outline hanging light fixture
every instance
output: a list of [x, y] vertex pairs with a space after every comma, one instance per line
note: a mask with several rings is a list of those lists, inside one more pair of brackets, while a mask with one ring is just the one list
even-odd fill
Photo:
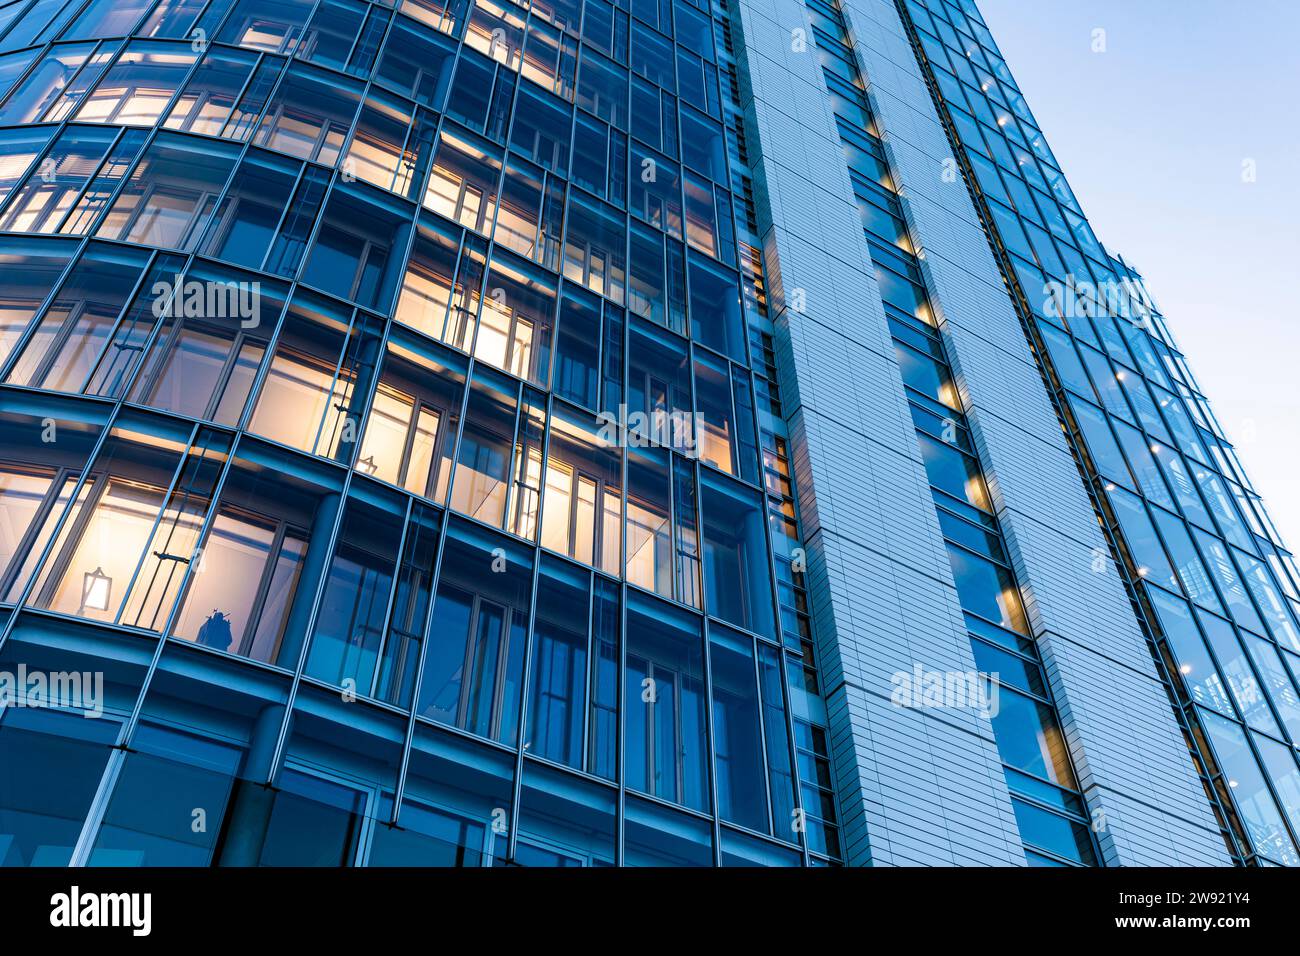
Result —
[[83, 577], [82, 609], [106, 611], [109, 605], [112, 583], [112, 578], [104, 573], [102, 567], [97, 566], [94, 572], [86, 572]]

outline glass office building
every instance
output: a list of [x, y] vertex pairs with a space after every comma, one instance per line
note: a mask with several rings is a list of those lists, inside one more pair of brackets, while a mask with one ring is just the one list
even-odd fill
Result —
[[973, 2], [923, 0], [0, 0], [0, 866], [1300, 865], [1300, 579], [1137, 272], [1097, 242]]

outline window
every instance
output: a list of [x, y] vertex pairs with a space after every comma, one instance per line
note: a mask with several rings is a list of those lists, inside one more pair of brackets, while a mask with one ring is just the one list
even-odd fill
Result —
[[570, 146], [570, 133], [572, 125], [572, 110], [562, 101], [524, 85], [519, 91], [513, 114], [513, 127], [510, 138], [510, 147], [548, 170], [562, 176], [566, 175]]
[[[131, 738], [131, 747], [120, 770], [88, 861], [90, 866], [210, 866], [244, 753], [237, 747], [143, 722]], [[175, 825], [176, 820], [194, 820], [195, 807], [203, 808], [205, 826]]]
[[499, 252], [494, 255], [482, 304], [474, 350], [476, 358], [545, 387], [549, 377], [555, 293], [553, 281], [540, 270], [515, 258], [509, 253]]
[[[361, 34], [368, 9], [367, 5], [356, 0], [324, 0], [318, 4], [296, 52], [298, 57], [341, 71], [348, 66], [350, 55]], [[359, 64], [363, 71], [369, 64]]]
[[[141, 36], [179, 38], [191, 35], [191, 27], [207, 5], [201, 0], [161, 0], [154, 8], [152, 13], [133, 32]], [[231, 0], [223, 0], [222, 4], [214, 5], [207, 12], [206, 19], [212, 20], [219, 9], [222, 15]]]
[[177, 638], [228, 653], [291, 668], [295, 668], [315, 594], [315, 580], [302, 581], [310, 540], [326, 540], [339, 507], [336, 480], [255, 443], [245, 443], [230, 469], [201, 550], [203, 560], [192, 575], [173, 631]]
[[336, 163], [360, 103], [359, 86], [354, 83], [334, 80], [323, 71], [299, 64], [292, 66], [269, 104], [253, 139], [254, 144], [330, 166]]
[[237, 169], [227, 190], [198, 243], [198, 248], [203, 254], [223, 259], [253, 269], [260, 268], [272, 243], [291, 195], [300, 165], [251, 148]]
[[[695, 385], [698, 413], [697, 454], [700, 460], [734, 476], [739, 470], [740, 452], [736, 418], [733, 412], [731, 384], [727, 365], [709, 357], [707, 353], [699, 352], [695, 362]], [[753, 467], [751, 463], [747, 476], [752, 478]]]
[[599, 359], [601, 339], [601, 312], [599, 302], [576, 289], [566, 289], [560, 305], [559, 325], [556, 338], [556, 352], [553, 389], [557, 396], [590, 408], [596, 408], [599, 379]]
[[214, 136], [220, 136], [256, 63], [257, 56], [249, 52], [212, 47], [187, 82], [182, 92], [173, 105], [164, 124], [165, 128]]
[[588, 722], [587, 771], [608, 780], [614, 780], [618, 745], [618, 704], [620, 664], [620, 635], [621, 631], [619, 586], [597, 575], [593, 594], [591, 627], [590, 700]]
[[[556, 404], [550, 417], [550, 437], [542, 501], [541, 542], [544, 546], [611, 574], [618, 575], [621, 546], [621, 505], [620, 451], [617, 441], [604, 433], [588, 415]], [[535, 456], [540, 460], [540, 447]]]
[[947, 549], [957, 588], [959, 600], [964, 610], [1022, 634], [1029, 634], [1028, 625], [1016, 585], [1009, 569], [952, 544], [948, 544]]
[[765, 516], [760, 496], [729, 480], [708, 472], [701, 472], [700, 500], [706, 606], [709, 613], [735, 625], [766, 636], [774, 636], [772, 580], [764, 528]]
[[1108, 491], [1110, 501], [1115, 510], [1123, 535], [1126, 547], [1137, 567], [1139, 576], [1149, 579], [1163, 587], [1178, 591], [1178, 583], [1146, 510], [1140, 499], [1122, 489], [1111, 487]]
[[984, 478], [975, 459], [923, 432], [917, 432], [917, 440], [922, 457], [926, 463], [926, 475], [933, 486], [948, 495], [981, 511], [993, 511], [988, 499], [988, 491], [984, 484]]
[[147, 257], [138, 251], [97, 245], [89, 248], [65, 280], [58, 294], [28, 337], [6, 380], [11, 383], [79, 393], [142, 273]]
[[262, 844], [255, 859], [247, 861], [246, 865], [336, 867], [355, 865], [365, 803], [364, 795], [354, 788], [338, 784], [292, 769], [286, 769], [280, 774]]
[[1247, 592], [1242, 579], [1232, 562], [1227, 549], [1221, 540], [1197, 529], [1193, 529], [1197, 542], [1227, 604], [1229, 612], [1238, 624], [1257, 633], [1268, 633]]
[[623, 304], [626, 277], [625, 234], [624, 217], [611, 207], [591, 202], [575, 195], [570, 200], [565, 240], [564, 273], [566, 278], [606, 297], [618, 304]]
[[1248, 589], [1253, 596], [1262, 615], [1268, 621], [1271, 632], [1280, 645], [1300, 648], [1300, 635], [1293, 616], [1264, 564], [1248, 554], [1234, 549], [1233, 553], [1241, 570]]
[[631, 311], [661, 326], [668, 326], [668, 286], [665, 275], [664, 238], [657, 232], [634, 221], [630, 230], [630, 266], [628, 296], [628, 306]]
[[315, 4], [313, 0], [240, 0], [216, 39], [221, 42], [239, 45], [272, 53], [293, 54], [302, 38], [303, 28]]
[[672, 493], [670, 470], [671, 457], [661, 450], [629, 448], [627, 468], [628, 493], [627, 548], [628, 553], [625, 574], [628, 581], [669, 598], [674, 597], [674, 569], [671, 513]]
[[1112, 423], [1117, 436], [1126, 453], [1131, 470], [1136, 477], [1141, 491], [1148, 500], [1170, 510], [1174, 509], [1174, 503], [1161, 478], [1160, 472], [1153, 457], [1154, 450], [1158, 450], [1160, 446], [1148, 445], [1144, 436], [1137, 429], [1115, 419]]
[[432, 601], [433, 574], [437, 556], [442, 514], [418, 503], [412, 506], [405, 531], [403, 554], [397, 570], [396, 588], [390, 613], [373, 697], [406, 709], [410, 707], [415, 687], [419, 658]]
[[416, 111], [410, 103], [376, 91], [367, 98], [361, 112], [342, 167], [346, 175], [357, 177], [383, 189], [395, 192], [417, 200], [431, 159], [436, 118], [424, 111]]
[[[185, 443], [190, 430], [151, 424], [151, 431], [136, 430], [129, 417], [113, 429], [78, 496], [27, 601], [33, 606], [102, 622], [114, 622], [156, 631], [165, 623], [198, 544], [198, 533], [220, 468], [218, 461], [229, 449], [229, 439], [204, 433], [190, 449]], [[51, 514], [46, 523], [51, 526], [61, 517]]]
[[[189, 310], [208, 314], [185, 316], [185, 292], [176, 293], [161, 311], [159, 330], [145, 359], [142, 372], [132, 389], [128, 400], [231, 426], [239, 421], [284, 301], [284, 291], [269, 283], [247, 283], [241, 275], [209, 266], [195, 268], [180, 279], [180, 287], [221, 293], [221, 297], [203, 295], [204, 308]], [[133, 361], [133, 355], [154, 325], [152, 299], [142, 295], [120, 324], [91, 383], [97, 394], [112, 394], [119, 379], [127, 380]], [[165, 276], [168, 285], [176, 283], [180, 273]], [[205, 308], [209, 302], [222, 304], [217, 308]]]
[[0, 721], [0, 759], [6, 767], [24, 767], [26, 772], [6, 774], [5, 786], [0, 789], [0, 865], [7, 867], [28, 866], [64, 867], [70, 861], [86, 815], [97, 790], [112, 745], [116, 743], [119, 724], [106, 720], [89, 720], [78, 714], [44, 708], [8, 707]]
[[477, 0], [470, 14], [469, 25], [465, 35], [465, 44], [516, 71], [519, 71], [524, 35], [524, 17], [513, 5], [496, 0]]
[[43, 43], [55, 36], [77, 11], [79, 5], [62, 0], [38, 0], [24, 10], [22, 18], [15, 23], [4, 41], [3, 46], [9, 49], [17, 49], [38, 42]]
[[688, 107], [684, 107], [681, 111], [683, 162], [689, 167], [707, 176], [715, 182], [726, 185], [729, 178], [725, 144], [722, 129], [719, 125]]
[[399, 17], [389, 35], [376, 70], [376, 81], [435, 110], [441, 110], [446, 95], [455, 58], [455, 46], [439, 35], [415, 26]]
[[1220, 670], [1242, 717], [1251, 727], [1276, 736], [1282, 736], [1246, 654], [1234, 629], [1228, 622], [1213, 614], [1198, 612], [1197, 616], [1210, 648], [1219, 662]]
[[496, 211], [501, 166], [500, 151], [471, 135], [458, 132], [453, 126], [443, 128], [434, 160], [433, 169], [423, 201], [424, 205], [446, 218], [486, 235], [491, 233]]
[[[840, 852], [833, 776], [825, 730], [795, 718], [794, 723], [802, 808], [805, 814], [806, 840], [811, 851], [831, 856], [838, 856]], [[793, 668], [787, 668], [790, 673], [795, 672]]]
[[781, 653], [779, 649], [760, 641], [757, 645], [759, 675], [758, 680], [767, 758], [768, 780], [774, 836], [792, 843], [798, 841], [793, 787], [794, 777], [790, 754], [791, 741], [787, 724], [787, 712], [781, 668]]
[[498, 527], [504, 525], [510, 465], [516, 424], [517, 386], [485, 369], [476, 371], [467, 404], [466, 418], [460, 440], [457, 465], [452, 488], [451, 506], [462, 513]]
[[1181, 520], [1160, 508], [1150, 507], [1150, 511], [1164, 540], [1166, 551], [1174, 565], [1185, 592], [1195, 603], [1222, 613], [1222, 607], [1216, 595], [1205, 568], [1193, 546], [1186, 527]]
[[483, 273], [483, 256], [477, 247], [468, 244], [457, 271], [457, 258], [460, 253], [461, 230], [429, 217], [421, 217], [406, 269], [395, 313], [396, 320], [463, 351], [468, 351], [472, 343]]
[[[630, 62], [632, 70], [671, 93], [676, 91], [673, 49], [672, 42], [644, 25], [637, 20], [633, 20]], [[669, 24], [664, 24], [664, 28], [669, 28]]]
[[762, 730], [753, 639], [713, 624], [710, 628], [710, 654], [712, 685], [712, 719], [718, 813], [724, 819], [763, 833], [771, 833], [764, 768]]
[[[719, 234], [728, 228], [728, 224], [721, 218], [712, 186], [695, 175], [687, 173], [685, 177], [685, 211], [687, 240], [692, 247], [720, 259], [734, 260], [734, 254], [725, 251]], [[726, 201], [720, 192], [717, 198], [720, 205]]]
[[522, 75], [543, 89], [572, 101], [574, 94], [574, 82], [577, 65], [577, 43], [576, 39], [548, 26], [539, 19], [534, 19], [529, 25], [527, 45], [522, 66]]
[[59, 136], [42, 159], [39, 166], [31, 170], [22, 185], [12, 189], [12, 198], [0, 223], [0, 230], [7, 231], [48, 234], [57, 232], [69, 210], [77, 201], [83, 190], [93, 178], [96, 170], [111, 148], [115, 134], [111, 131], [68, 126]]
[[442, 503], [445, 499], [451, 468], [452, 447], [456, 432], [464, 384], [464, 368], [439, 356], [421, 344], [403, 345], [399, 338], [390, 342], [380, 381], [366, 423], [356, 468], [364, 473]]
[[567, 866], [612, 866], [615, 859], [617, 791], [588, 783], [539, 764], [525, 762], [521, 787], [519, 818], [519, 838], [513, 862], [518, 865]]
[[30, 165], [43, 150], [50, 137], [50, 130], [9, 129], [0, 132], [0, 208], [13, 190], [23, 178]]
[[577, 86], [577, 105], [619, 129], [626, 129], [628, 120], [628, 79], [626, 70], [614, 63], [590, 51], [584, 51]]
[[1212, 744], [1233, 800], [1253, 845], [1261, 855], [1283, 864], [1293, 866], [1300, 863], [1300, 855], [1286, 830], [1276, 803], [1252, 754], [1244, 733], [1239, 725], [1214, 714], [1202, 713], [1201, 718]]
[[0, 525], [0, 580], [4, 580], [19, 554], [22, 543], [48, 500], [48, 493], [53, 483], [53, 475], [46, 469], [21, 470], [7, 462], [0, 474], [0, 501], [5, 519]]
[[575, 126], [572, 165], [570, 176], [573, 183], [601, 198], [622, 205], [625, 199], [627, 143], [625, 135], [578, 112]]
[[1164, 476], [1185, 516], [1194, 523], [1207, 528], [1212, 527], [1211, 520], [1188, 471], [1186, 462], [1178, 453], [1169, 446], [1153, 443], [1150, 447], [1154, 459]]
[[627, 427], [651, 443], [689, 454], [695, 452], [697, 439], [692, 400], [692, 385], [686, 342], [674, 336], [656, 331], [634, 321], [629, 328], [629, 345], [627, 393], [628, 416]]
[[129, 46], [95, 87], [94, 92], [85, 98], [73, 119], [80, 122], [96, 122], [126, 125], [153, 126], [161, 119], [175, 93], [181, 86], [198, 56], [187, 44], [156, 43], [136, 41]]
[[[113, 49], [96, 52], [95, 43], [59, 45], [51, 48], [10, 95], [0, 110], [0, 124], [13, 125], [40, 122], [50, 112], [50, 121], [64, 120], [77, 101], [102, 73], [112, 57]], [[50, 110], [56, 101], [61, 103], [58, 111]]]
[[627, 612], [627, 643], [624, 699], [626, 707], [624, 734], [625, 786], [702, 812], [709, 809], [703, 649], [698, 618], [651, 598], [630, 594]]
[[683, 234], [682, 190], [680, 169], [677, 164], [634, 144], [632, 152], [630, 209], [635, 215], [671, 236], [680, 239]]
[[235, 147], [219, 144], [198, 142], [172, 134], [159, 134], [142, 156], [116, 200], [99, 225], [96, 234], [104, 238], [189, 251], [196, 247], [213, 212], [216, 201], [235, 163]]
[[[419, 715], [513, 746], [517, 738], [532, 572], [530, 555], [510, 542], [483, 530], [453, 521], [447, 533], [446, 548], [416, 708]], [[483, 573], [494, 564], [505, 567], [501, 573]]]
[[[1084, 824], [1013, 797], [1012, 804], [1021, 837], [1025, 844], [1084, 865], [1095, 866], [1095, 858], [1088, 827]], [[1029, 854], [1032, 863], [1044, 859], [1035, 854]]]
[[[36, 50], [0, 54], [0, 103], [16, 83], [26, 72], [40, 51]], [[15, 15], [18, 4], [14, 3], [9, 6], [11, 12], [9, 16]], [[0, 13], [0, 23], [5, 23], [5, 15]], [[0, 26], [0, 32], [4, 27]]]
[[[398, 824], [409, 831], [405, 834], [390, 834], [394, 840], [376, 838], [369, 862], [382, 866], [374, 857], [374, 848], [384, 847], [385, 859], [400, 850], [406, 860], [423, 864], [430, 861], [411, 857], [412, 850], [431, 852], [451, 866], [492, 866], [493, 855], [504, 856], [507, 842], [505, 835], [498, 835], [500, 809], [513, 807], [515, 757], [446, 734], [416, 722], [405, 789]], [[410, 829], [420, 837], [411, 846]]]
[[528, 258], [539, 259], [540, 248], [538, 232], [542, 213], [544, 178], [540, 170], [528, 163], [512, 158], [507, 168], [502, 189], [500, 213], [494, 238], [498, 244]]
[[998, 695], [996, 713], [990, 714], [1001, 760], [1015, 769], [1073, 790], [1077, 785], [1071, 768], [1064, 738], [1051, 705], [1013, 690], [1004, 683], [997, 690]]
[[530, 674], [527, 745], [528, 753], [581, 769], [583, 762], [584, 725], [587, 708], [588, 615], [590, 583], [588, 574], [554, 558], [544, 557], [539, 573]]
[[398, 558], [406, 509], [403, 499], [362, 483], [350, 492], [335, 548], [326, 573], [324, 588], [304, 672], [331, 685], [343, 686], [362, 696], [371, 696]]
[[358, 380], [358, 369], [371, 370], [367, 352], [376, 347], [375, 321], [364, 316], [353, 323], [350, 314], [300, 291], [286, 315], [248, 427], [259, 434], [307, 452], [350, 459], [357, 419], [370, 383]]
[[1297, 769], [1295, 753], [1290, 748], [1257, 734], [1251, 734], [1252, 738], [1259, 752], [1262, 765], [1278, 793], [1282, 807], [1294, 831], [1300, 823], [1300, 773]]
[[1226, 685], [1207, 649], [1187, 603], [1157, 588], [1150, 588], [1147, 593], [1156, 609], [1160, 625], [1174, 658], [1175, 668], [1191, 699], [1195, 702], [1232, 717], [1236, 712], [1229, 698]]
[[7, 278], [0, 289], [0, 366], [6, 361], [11, 350], [58, 281], [73, 254], [74, 247], [63, 242], [2, 238], [0, 242], [0, 264]]
[[690, 308], [692, 337], [709, 347], [738, 361], [746, 361], [745, 323], [742, 315], [738, 281], [735, 274], [712, 264], [709, 260], [692, 251], [689, 257]]
[[339, 186], [330, 193], [300, 280], [338, 297], [355, 301], [365, 307], [387, 313], [398, 285], [402, 254], [405, 250], [410, 228], [410, 213], [396, 202], [366, 186]]

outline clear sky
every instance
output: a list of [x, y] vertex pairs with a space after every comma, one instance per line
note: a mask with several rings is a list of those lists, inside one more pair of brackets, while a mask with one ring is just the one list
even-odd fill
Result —
[[[1300, 59], [1300, 1], [1286, 0], [976, 0], [1099, 240], [1141, 273], [1288, 547], [1300, 550], [1300, 304], [1296, 295], [1300, 269]], [[1104, 30], [1105, 52], [1093, 52], [1094, 30]], [[1255, 182], [1242, 181], [1245, 160], [1254, 160]]]

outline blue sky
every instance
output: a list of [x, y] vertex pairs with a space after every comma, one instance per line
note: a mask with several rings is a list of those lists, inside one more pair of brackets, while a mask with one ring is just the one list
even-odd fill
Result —
[[[1101, 242], [1140, 270], [1287, 545], [1300, 549], [1300, 307], [1295, 292], [1300, 269], [1300, 61], [1294, 49], [1300, 33], [1300, 4], [1292, 0], [978, 0], [981, 11]], [[1092, 52], [1094, 30], [1104, 30], [1105, 52]], [[1242, 182], [1244, 160], [1254, 160], [1255, 182]]]

